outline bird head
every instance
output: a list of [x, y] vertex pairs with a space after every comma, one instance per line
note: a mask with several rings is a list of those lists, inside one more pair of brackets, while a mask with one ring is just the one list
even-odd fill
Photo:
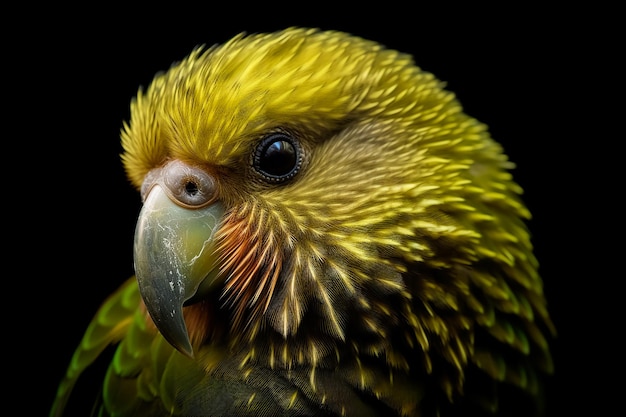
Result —
[[[135, 235], [135, 272], [148, 314], [165, 338], [177, 349], [190, 356], [205, 343], [227, 343], [230, 348], [262, 342], [277, 360], [313, 363], [350, 344], [354, 334], [360, 334], [361, 348], [375, 355], [384, 351], [395, 368], [412, 359], [393, 356], [394, 340], [426, 350], [435, 343], [448, 344], [448, 362], [467, 361], [467, 354], [454, 339], [463, 337], [471, 345], [469, 314], [489, 316], [492, 305], [501, 310], [509, 309], [511, 288], [524, 290], [532, 310], [544, 310], [534, 293], [540, 292], [529, 240], [522, 221], [529, 214], [517, 198], [521, 191], [507, 172], [512, 166], [480, 122], [465, 114], [456, 98], [437, 78], [416, 66], [411, 57], [364, 39], [339, 32], [291, 28], [276, 33], [241, 35], [224, 44], [196, 50], [153, 80], [132, 102], [130, 118], [122, 130], [123, 162], [130, 181], [141, 192], [143, 203]], [[471, 272], [479, 263], [497, 272]], [[291, 349], [289, 357], [279, 354], [286, 345]]]

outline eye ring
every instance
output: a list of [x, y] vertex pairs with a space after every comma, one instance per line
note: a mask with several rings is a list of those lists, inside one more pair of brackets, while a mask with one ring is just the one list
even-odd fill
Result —
[[266, 181], [274, 183], [280, 183], [288, 180], [294, 177], [299, 171], [302, 165], [302, 152], [300, 144], [294, 137], [288, 134], [282, 132], [278, 133], [273, 133], [263, 138], [259, 143], [255, 150], [252, 163], [254, 168]]

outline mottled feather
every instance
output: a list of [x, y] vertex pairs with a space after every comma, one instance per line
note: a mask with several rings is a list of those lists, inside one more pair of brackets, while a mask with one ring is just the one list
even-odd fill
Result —
[[[542, 408], [542, 380], [553, 371], [549, 347], [553, 331], [526, 222], [530, 217], [511, 174], [512, 165], [485, 125], [464, 113], [459, 101], [435, 76], [418, 68], [410, 56], [341, 32], [291, 28], [276, 33], [240, 35], [220, 46], [200, 47], [161, 74], [131, 104], [131, 117], [122, 129], [123, 161], [130, 181], [139, 191], [148, 173], [172, 160], [180, 160], [216, 177], [216, 193], [226, 209], [215, 238], [223, 287], [183, 310], [195, 356], [191, 358], [179, 353], [162, 338], [144, 309], [135, 282], [126, 283], [98, 312], [75, 355], [51, 415], [60, 415], [75, 380], [107, 344], [119, 344], [104, 384], [102, 415], [373, 415], [432, 416], [475, 415], [540, 415]], [[293, 177], [281, 183], [266, 180], [254, 167], [254, 155], [260, 141], [276, 132], [287, 134], [301, 147], [301, 166]]]

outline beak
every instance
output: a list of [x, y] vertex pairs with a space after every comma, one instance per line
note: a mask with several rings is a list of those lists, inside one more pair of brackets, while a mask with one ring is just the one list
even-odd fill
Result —
[[136, 228], [134, 244], [134, 254], [135, 270], [140, 292], [149, 313], [156, 326], [167, 341], [183, 354], [192, 357], [193, 351], [183, 315], [183, 305], [194, 302], [194, 297], [211, 290], [216, 285], [218, 273], [217, 258], [214, 252], [214, 236], [224, 211], [223, 207], [219, 201], [197, 208], [184, 207], [172, 200], [162, 185], [156, 183], [145, 197]]

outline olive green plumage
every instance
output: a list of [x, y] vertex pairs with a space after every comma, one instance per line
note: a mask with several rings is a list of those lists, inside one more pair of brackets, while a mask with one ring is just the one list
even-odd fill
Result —
[[459, 102], [433, 75], [418, 68], [409, 56], [341, 32], [291, 28], [275, 33], [238, 36], [223, 45], [200, 48], [159, 76], [132, 102], [130, 121], [122, 127], [123, 161], [130, 181], [141, 193], [145, 203], [138, 222], [135, 245], [136, 274], [103, 304], [87, 331], [62, 382], [50, 416], [60, 416], [77, 378], [109, 344], [118, 345], [104, 382], [100, 416], [334, 415], [367, 416], [540, 415], [543, 402], [542, 380], [553, 371], [548, 342], [554, 333], [525, 222], [530, 216], [509, 171], [513, 166], [484, 125], [464, 113]]

